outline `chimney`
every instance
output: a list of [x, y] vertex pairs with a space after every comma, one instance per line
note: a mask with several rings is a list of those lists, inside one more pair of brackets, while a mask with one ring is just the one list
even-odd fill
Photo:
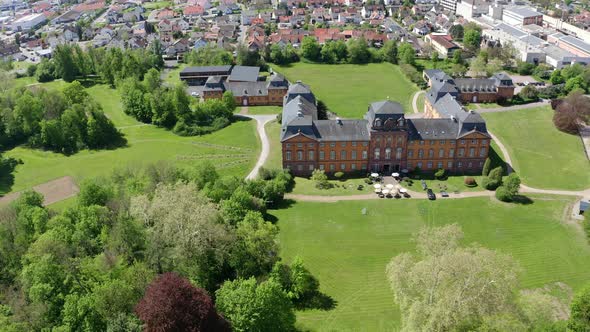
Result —
[[299, 117], [303, 117], [303, 113], [301, 112], [297, 112], [297, 116]]

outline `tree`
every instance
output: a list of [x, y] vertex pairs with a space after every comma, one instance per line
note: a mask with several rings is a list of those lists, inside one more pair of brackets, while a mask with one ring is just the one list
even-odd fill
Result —
[[4, 94], [5, 93], [14, 86], [14, 74], [8, 71], [0, 69], [0, 93]]
[[454, 64], [451, 68], [451, 72], [453, 75], [454, 76], [460, 76], [458, 77], [464, 76], [467, 71], [467, 69], [464, 65], [460, 64]]
[[453, 39], [460, 40], [462, 40], [464, 35], [464, 29], [462, 25], [458, 24], [451, 26], [450, 30], [449, 28], [449, 33]]
[[147, 237], [150, 244], [149, 250], [146, 254], [148, 262], [159, 272], [174, 270], [182, 273], [206, 289], [213, 290], [221, 279], [221, 274], [230, 254], [230, 246], [234, 241], [233, 235], [225, 225], [221, 223], [216, 207], [206, 198], [198, 194], [195, 184], [180, 184], [173, 185], [158, 184], [151, 200], [145, 194], [131, 199], [130, 213], [147, 227]]
[[99, 184], [97, 180], [86, 180], [82, 183], [78, 197], [78, 204], [82, 206], [87, 206], [96, 205], [105, 206], [107, 202], [113, 195], [111, 189], [104, 185]]
[[561, 74], [561, 70], [557, 69], [553, 71], [550, 77], [550, 81], [553, 85], [560, 84], [564, 83], [565, 81], [562, 75]]
[[66, 82], [72, 82], [75, 78], [78, 73], [78, 70], [75, 65], [73, 57], [73, 50], [71, 46], [67, 45], [58, 45], [55, 49], [53, 53], [53, 60], [55, 61], [56, 71], [56, 75], [61, 78]]
[[145, 324], [145, 331], [191, 331], [195, 332], [204, 331], [220, 331], [225, 330], [229, 331], [228, 327], [217, 313], [210, 297], [205, 291], [192, 285], [189, 280], [181, 277], [175, 273], [168, 272], [156, 278], [148, 287], [144, 296], [137, 305], [135, 310], [138, 316]]
[[507, 178], [505, 182], [504, 181], [504, 185], [508, 191], [511, 196], [514, 196], [518, 194], [520, 187], [521, 181], [519, 177], [516, 173], [511, 173]]
[[528, 100], [537, 100], [539, 92], [538, 92], [537, 88], [531, 85], [528, 85], [524, 87], [519, 94], [523, 99]]
[[405, 42], [400, 44], [398, 51], [399, 61], [400, 63], [405, 64], [413, 65], [415, 64], [415, 60], [416, 54], [414, 49], [411, 44]]
[[438, 67], [437, 66], [437, 62], [439, 61], [439, 56], [438, 52], [434, 51], [431, 54], [431, 59], [430, 59], [433, 64], [434, 68]]
[[348, 53], [348, 62], [354, 64], [362, 64], [370, 62], [371, 58], [371, 54], [367, 43], [365, 39], [361, 37], [361, 38], [350, 39], [347, 43]]
[[388, 40], [390, 41], [386, 41], [380, 51], [381, 51], [381, 55], [383, 60], [394, 64], [397, 64], [398, 60], [398, 52], [397, 43], [392, 40]]
[[486, 159], [483, 166], [482, 171], [482, 176], [488, 176], [491, 168], [491, 160], [490, 158], [486, 158]]
[[228, 110], [229, 111], [234, 112], [236, 108], [236, 104], [234, 96], [232, 92], [230, 91], [225, 91], [223, 94], [222, 99], [224, 103]]
[[462, 52], [460, 49], [458, 49], [454, 51], [453, 54], [452, 62], [455, 64], [459, 65], [463, 63]]
[[444, 331], [455, 330], [467, 323], [481, 322], [484, 317], [500, 314], [509, 308], [513, 293], [517, 286], [517, 277], [518, 267], [512, 258], [478, 246], [460, 247], [459, 240], [464, 236], [459, 226], [455, 224], [437, 228], [423, 228], [416, 237], [417, 254], [403, 253], [393, 258], [387, 266], [386, 273], [396, 300], [402, 312], [402, 323], [405, 330], [434, 331]]
[[328, 178], [324, 171], [319, 169], [314, 169], [312, 173], [311, 180], [314, 181], [316, 187], [320, 189], [326, 189], [329, 187], [329, 183]]
[[328, 118], [328, 111], [329, 111], [325, 103], [321, 100], [317, 100], [317, 115], [319, 120], [327, 120]]
[[571, 304], [571, 313], [570, 318], [567, 325], [568, 329], [574, 332], [586, 332], [590, 331], [590, 287], [588, 285], [576, 294]]
[[295, 317], [291, 303], [285, 292], [282, 289], [280, 284], [272, 278], [259, 284], [253, 277], [249, 279], [239, 279], [232, 281], [226, 281], [216, 293], [216, 302], [218, 310], [230, 321], [234, 331], [260, 331], [258, 332], [290, 331], [294, 329]]
[[312, 61], [316, 61], [320, 60], [321, 51], [321, 47], [314, 37], [309, 36], [305, 36], [301, 44], [301, 55], [305, 58]]
[[575, 77], [579, 76], [583, 73], [584, 69], [584, 67], [579, 63], [575, 63], [573, 64], [565, 67], [561, 69], [561, 74], [564, 78], [566, 81]]
[[481, 41], [481, 29], [473, 28], [469, 28], [465, 27], [464, 33], [463, 42], [466, 48], [472, 52], [476, 52], [480, 47]]
[[556, 109], [553, 118], [553, 122], [557, 129], [565, 132], [574, 134], [578, 132], [580, 123], [589, 121], [590, 117], [590, 99], [584, 95], [581, 91], [575, 91], [568, 96]]
[[503, 64], [501, 60], [499, 59], [493, 59], [489, 60], [486, 66], [486, 71], [488, 75], [489, 76], [490, 76], [499, 72], [503, 69]]
[[160, 88], [161, 84], [160, 73], [157, 69], [153, 68], [150, 68], [146, 73], [144, 76], [143, 84], [144, 84], [146, 91], [154, 91]]
[[518, 60], [517, 63], [517, 72], [521, 75], [531, 75], [535, 67], [532, 63], [530, 63], [523, 61]]
[[63, 93], [67, 102], [71, 105], [76, 104], [84, 104], [89, 95], [79, 81], [74, 81], [69, 84], [63, 89]]
[[265, 221], [259, 212], [252, 211], [247, 213], [245, 219], [237, 223], [236, 232], [236, 241], [235, 245], [232, 249], [232, 256], [229, 262], [236, 271], [238, 277], [242, 278], [257, 277], [262, 276], [270, 272], [278, 258], [279, 247], [275, 237], [278, 235], [278, 227], [269, 222]]
[[487, 73], [486, 70], [486, 63], [484, 58], [482, 57], [477, 57], [477, 58], [473, 60], [470, 64], [470, 69], [471, 75], [472, 75], [476, 77], [485, 77]]
[[249, 193], [243, 188], [239, 188], [231, 194], [230, 199], [222, 200], [219, 205], [221, 213], [226, 223], [232, 225], [236, 225], [239, 221], [243, 220], [249, 211], [259, 211], [265, 214], [265, 205], [260, 198], [255, 197]]
[[585, 91], [587, 87], [585, 82], [582, 76], [576, 76], [574, 77], [566, 80], [565, 86], [564, 88], [566, 92], [570, 92], [576, 90], [578, 90]]

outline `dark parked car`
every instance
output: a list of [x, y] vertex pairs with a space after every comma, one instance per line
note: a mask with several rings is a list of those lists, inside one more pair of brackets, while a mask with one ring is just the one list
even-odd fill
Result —
[[431, 189], [427, 189], [427, 196], [429, 200], [435, 200], [436, 198], [435, 194], [434, 193]]

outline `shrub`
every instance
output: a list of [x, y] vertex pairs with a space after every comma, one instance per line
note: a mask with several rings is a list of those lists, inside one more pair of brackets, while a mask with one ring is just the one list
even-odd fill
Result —
[[505, 186], [501, 186], [499, 187], [498, 187], [495, 193], [496, 198], [501, 201], [505, 202], [509, 202], [512, 201], [513, 196], [511, 194]]
[[488, 176], [491, 168], [491, 159], [489, 158], [487, 158], [483, 166], [482, 172], [482, 176]]
[[484, 177], [481, 181], [481, 186], [487, 190], [494, 190], [500, 186], [501, 184], [500, 182], [489, 177]]
[[465, 186], [469, 187], [473, 187], [477, 186], [476, 180], [472, 177], [466, 177], [464, 181]]
[[500, 184], [502, 184], [502, 180], [503, 168], [500, 166], [499, 166], [491, 170], [488, 176], [489, 176], [490, 179], [496, 181]]
[[521, 181], [519, 177], [516, 173], [511, 173], [506, 180], [504, 185], [507, 191], [512, 197], [518, 194], [518, 192], [520, 188]]
[[342, 172], [336, 172], [334, 175], [335, 178], [338, 179], [342, 179], [344, 175], [344, 173]]
[[371, 179], [367, 178], [365, 178], [364, 181], [365, 183], [370, 185], [371, 184], [373, 183]]
[[328, 178], [324, 171], [323, 170], [315, 169], [312, 173], [311, 180], [315, 182], [315, 184], [316, 188], [321, 189], [325, 189], [329, 188], [329, 183]]
[[444, 169], [440, 169], [436, 171], [434, 175], [436, 179], [441, 180], [445, 178], [446, 173]]

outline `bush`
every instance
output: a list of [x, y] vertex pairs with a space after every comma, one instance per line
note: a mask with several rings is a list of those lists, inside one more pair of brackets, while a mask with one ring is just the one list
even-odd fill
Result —
[[513, 196], [511, 195], [506, 187], [502, 186], [498, 187], [495, 193], [496, 198], [501, 201], [505, 202], [509, 202], [512, 201]]
[[482, 176], [488, 176], [491, 168], [491, 159], [489, 158], [487, 158], [483, 166], [482, 172]]
[[343, 172], [336, 172], [334, 175], [335, 178], [340, 180], [341, 179], [343, 178], [344, 174]]
[[466, 177], [464, 181], [465, 186], [469, 187], [473, 187], [477, 186], [476, 180], [472, 177]]
[[440, 169], [436, 171], [434, 175], [436, 179], [441, 180], [445, 178], [446, 173], [444, 169]]
[[316, 188], [321, 189], [328, 189], [330, 186], [330, 184], [327, 176], [323, 170], [315, 169], [312, 173], [311, 180], [315, 182], [315, 184]]
[[495, 190], [501, 185], [500, 181], [492, 179], [493, 178], [488, 177], [484, 177], [481, 181], [481, 186], [487, 190]]

